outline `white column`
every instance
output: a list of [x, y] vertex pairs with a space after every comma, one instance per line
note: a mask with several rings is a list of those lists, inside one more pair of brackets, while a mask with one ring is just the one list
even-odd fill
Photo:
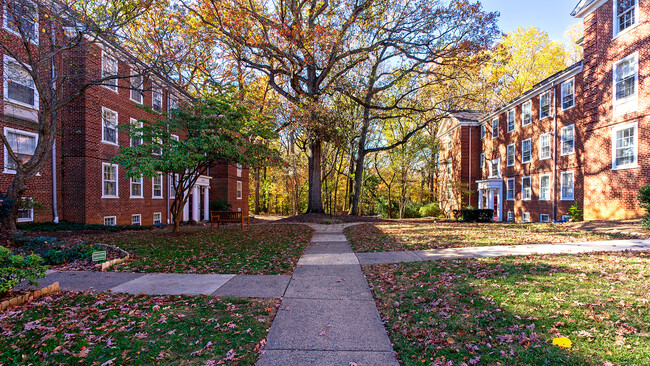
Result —
[[[183, 208], [183, 221], [189, 221], [189, 199], [185, 204]], [[185, 194], [187, 194], [186, 192]]]
[[203, 209], [204, 213], [204, 219], [205, 221], [209, 221], [210, 220], [209, 211], [209, 187], [205, 187], [204, 190], [204, 205]]
[[493, 209], [494, 207], [494, 194], [493, 190], [488, 190], [488, 209]]
[[479, 190], [479, 204], [478, 202], [479, 207], [477, 208], [482, 209], [483, 209], [484, 203], [483, 190]]
[[200, 221], [200, 200], [198, 186], [194, 185], [192, 189], [192, 220], [196, 221]]

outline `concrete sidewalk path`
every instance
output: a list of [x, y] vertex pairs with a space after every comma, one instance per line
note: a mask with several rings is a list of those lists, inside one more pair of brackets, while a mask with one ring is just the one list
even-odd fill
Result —
[[63, 271], [48, 271], [46, 278], [39, 281], [39, 287], [44, 287], [59, 281], [61, 290], [98, 291], [96, 292], [110, 291], [122, 293], [137, 294], [144, 293], [150, 295], [208, 295], [226, 297], [240, 297], [279, 298], [283, 296], [291, 276], [285, 275], [243, 275], [221, 274], [134, 273], [124, 272]]
[[300, 259], [290, 281], [275, 319], [268, 334], [266, 349], [257, 363], [258, 366], [279, 365], [285, 366], [294, 365], [399, 365], [396, 358], [367, 283], [357, 259], [343, 234], [343, 228], [349, 225], [311, 225], [316, 231], [311, 242]]
[[637, 251], [650, 250], [650, 239], [632, 239], [628, 240], [599, 241], [556, 244], [542, 244], [499, 246], [490, 246], [454, 248], [412, 251], [399, 251], [356, 253], [356, 257], [361, 265], [404, 262], [414, 262], [430, 260], [482, 257], [494, 257], [516, 255], [547, 254], [572, 254], [602, 251], [621, 251], [630, 250]]

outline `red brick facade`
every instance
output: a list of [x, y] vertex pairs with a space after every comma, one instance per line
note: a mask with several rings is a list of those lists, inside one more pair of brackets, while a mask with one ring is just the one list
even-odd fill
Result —
[[[117, 125], [127, 125], [133, 120], [153, 120], [160, 118], [160, 114], [146, 111], [137, 106], [138, 101], [131, 100], [130, 79], [120, 79], [118, 88], [113, 89], [105, 86], [93, 86], [82, 96], [77, 98], [60, 112], [55, 147], [55, 167], [49, 161], [39, 174], [28, 182], [28, 193], [24, 196], [34, 198], [43, 207], [35, 210], [28, 221], [53, 221], [55, 208], [60, 220], [92, 224], [104, 224], [106, 218], [115, 217], [114, 225], [132, 224], [139, 214], [141, 225], [154, 225], [154, 219], [166, 224], [172, 220], [168, 210], [171, 204], [169, 177], [163, 176], [159, 185], [154, 186], [152, 179], [143, 178], [141, 185], [134, 184], [134, 191], [141, 194], [131, 194], [131, 182], [122, 166], [117, 168], [117, 193], [111, 197], [104, 196], [103, 165], [118, 153], [120, 147], [130, 146], [131, 141], [126, 131], [117, 129], [117, 143], [111, 142], [112, 138], [103, 138], [103, 110], [117, 113]], [[118, 61], [118, 75], [130, 75], [133, 58], [121, 50], [101, 44], [95, 44], [74, 49], [61, 56], [57, 61], [60, 72], [78, 76], [73, 82], [82, 83], [84, 78], [94, 80], [101, 77], [103, 54], [108, 53]], [[204, 195], [209, 191], [202, 187], [197, 192], [201, 195], [199, 219], [204, 219], [205, 202], [225, 198], [232, 204], [234, 210], [248, 211], [248, 169], [242, 169], [241, 177], [237, 177], [237, 166], [226, 169], [216, 167], [210, 171], [204, 187], [210, 187], [208, 200]], [[6, 95], [5, 86], [0, 99], [0, 126], [5, 134], [14, 131], [20, 134], [34, 134], [38, 127], [37, 118], [38, 108], [27, 108]], [[154, 86], [162, 93], [162, 111], [169, 110], [171, 101], [188, 99], [187, 95], [163, 77], [150, 76], [144, 79], [141, 104], [153, 106]], [[8, 168], [6, 149], [1, 149], [3, 169], [0, 175], [0, 191], [5, 192], [13, 177]], [[0, 28], [0, 37], [18, 50], [22, 47], [19, 37], [6, 28]], [[5, 85], [7, 81], [5, 70], [6, 57], [0, 53], [3, 60], [0, 69]], [[58, 203], [54, 206], [53, 193], [53, 169], [56, 175], [56, 195]], [[242, 199], [237, 199], [237, 181], [242, 181]], [[35, 47], [46, 47], [43, 40]], [[194, 210], [191, 196], [189, 211]], [[186, 219], [191, 219], [195, 216], [190, 213]]]
[[[643, 213], [638, 203], [638, 189], [650, 182], [650, 147], [648, 139], [650, 85], [647, 78], [650, 68], [650, 21], [650, 3], [637, 1], [628, 18], [616, 18], [612, 1], [585, 0], [578, 5], [574, 15], [585, 19], [584, 60], [545, 80], [507, 105], [483, 116], [480, 121], [486, 132], [479, 149], [473, 150], [472, 160], [480, 160], [479, 151], [484, 155], [484, 163], [476, 185], [479, 191], [479, 207], [496, 208], [495, 218], [501, 220], [530, 221], [560, 220], [567, 216], [570, 207], [575, 204], [583, 211], [585, 219], [616, 219], [640, 217]], [[469, 141], [465, 134], [454, 134], [455, 154], [463, 154]], [[453, 171], [464, 172], [466, 168], [454, 158]], [[614, 30], [615, 22], [627, 22], [622, 26], [627, 28], [620, 32]], [[524, 108], [530, 112], [529, 117], [524, 118]], [[622, 76], [614, 83], [616, 72]], [[514, 114], [514, 125], [508, 121]], [[493, 131], [492, 126], [498, 126], [498, 132]], [[573, 99], [568, 96], [573, 88]], [[622, 94], [615, 97], [615, 90]], [[547, 110], [546, 116], [539, 115]]]

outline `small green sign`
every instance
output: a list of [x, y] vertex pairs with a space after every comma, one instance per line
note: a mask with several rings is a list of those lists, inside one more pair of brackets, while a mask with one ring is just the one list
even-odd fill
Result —
[[92, 253], [92, 261], [95, 262], [106, 261], [107, 257], [107, 252], [105, 251], [97, 251]]

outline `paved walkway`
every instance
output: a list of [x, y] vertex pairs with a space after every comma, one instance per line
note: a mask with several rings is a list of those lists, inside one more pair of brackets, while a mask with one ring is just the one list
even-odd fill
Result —
[[381, 320], [366, 280], [362, 272], [357, 258], [343, 235], [343, 228], [347, 225], [311, 225], [316, 231], [314, 237], [299, 261], [290, 281], [275, 319], [268, 334], [266, 350], [257, 363], [258, 366], [281, 365], [398, 365], [385, 329]]
[[650, 250], [650, 239], [632, 239], [628, 240], [599, 241], [557, 244], [534, 244], [528, 245], [494, 246], [454, 248], [412, 251], [372, 252], [355, 254], [362, 265], [386, 263], [407, 262], [414, 262], [430, 260], [481, 257], [494, 257], [514, 255], [547, 254], [571, 254], [601, 251]]
[[245, 275], [211, 274], [139, 273], [117, 272], [68, 271], [48, 271], [46, 278], [39, 281], [39, 287], [44, 287], [59, 281], [61, 290], [101, 291], [109, 291], [134, 294], [146, 293], [152, 295], [204, 295], [242, 297], [279, 298], [283, 296], [291, 276], [285, 275]]

